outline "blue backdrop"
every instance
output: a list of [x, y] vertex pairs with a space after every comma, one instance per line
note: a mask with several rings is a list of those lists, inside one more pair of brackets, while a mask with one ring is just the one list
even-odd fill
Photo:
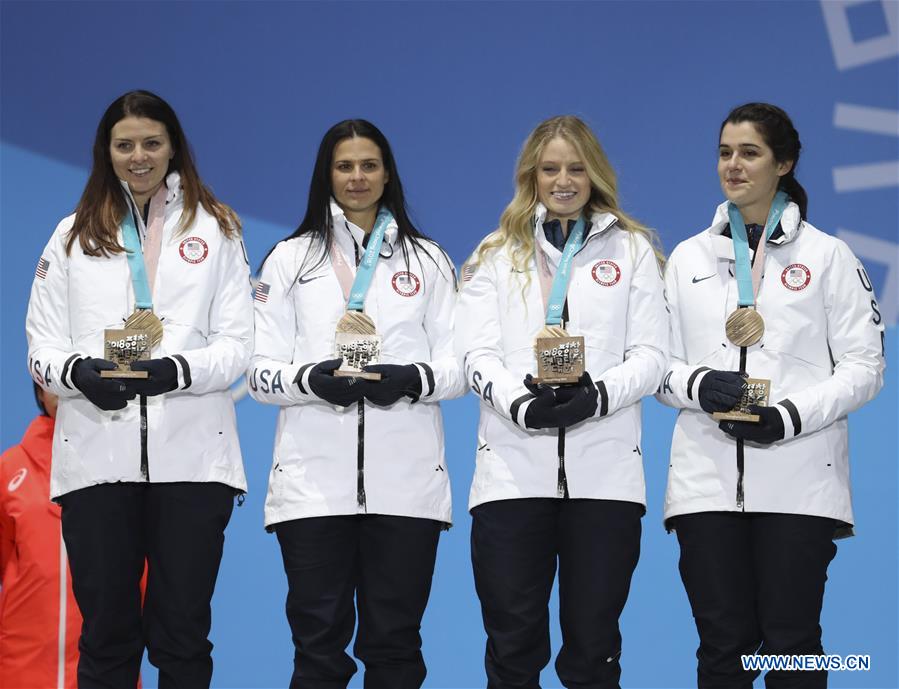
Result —
[[[667, 250], [707, 225], [721, 196], [715, 172], [717, 125], [732, 106], [750, 100], [769, 100], [790, 112], [806, 146], [797, 173], [811, 195], [810, 220], [845, 239], [863, 260], [875, 284], [888, 330], [888, 383], [877, 400], [853, 416], [851, 435], [857, 538], [839, 542], [839, 554], [831, 566], [823, 618], [826, 651], [872, 654], [871, 671], [831, 675], [833, 687], [897, 687], [897, 393], [895, 324], [899, 307], [897, 54], [899, 50], [899, 4], [893, 0], [827, 0], [819, 2], [243, 3], [3, 2], [0, 6], [2, 102], [0, 106], [0, 247], [2, 324], [0, 446], [17, 442], [33, 414], [23, 323], [35, 263], [56, 222], [74, 208], [86, 178], [94, 129], [107, 103], [126, 90], [143, 87], [158, 92], [175, 106], [191, 140], [204, 178], [244, 219], [248, 251], [255, 267], [274, 242], [290, 232], [303, 213], [314, 152], [326, 127], [345, 117], [366, 117], [382, 127], [394, 147], [415, 220], [460, 263], [495, 223], [511, 195], [513, 162], [526, 133], [542, 118], [572, 112], [592, 123], [618, 172], [624, 207], [659, 230]], [[286, 587], [276, 540], [261, 528], [276, 411], [242, 398], [237, 412], [251, 493], [232, 519], [214, 605], [215, 687], [274, 687], [287, 685], [293, 652], [283, 610]], [[664, 532], [660, 517], [673, 414], [650, 399], [643, 408], [648, 501], [642, 554], [622, 621], [624, 687], [687, 687], [694, 683], [696, 632], [677, 572], [677, 540]], [[423, 630], [429, 687], [484, 687], [483, 632], [469, 565], [467, 495], [474, 462], [476, 401], [472, 397], [444, 404], [456, 526], [442, 536], [433, 591]], [[560, 686], [550, 666], [543, 675], [544, 686]], [[145, 667], [145, 687], [156, 686], [155, 670]], [[554, 651], [560, 641], [553, 617]]]

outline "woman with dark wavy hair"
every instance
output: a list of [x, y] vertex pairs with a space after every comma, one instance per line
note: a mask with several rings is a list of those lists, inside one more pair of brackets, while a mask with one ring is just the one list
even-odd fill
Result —
[[[691, 604], [699, 636], [698, 688], [750, 688], [759, 671], [744, 669], [740, 656], [754, 654], [821, 655], [822, 651], [820, 619], [827, 569], [837, 550], [833, 539], [853, 533], [846, 415], [871, 400], [883, 386], [883, 324], [866, 271], [846, 244], [807, 222], [808, 197], [795, 175], [801, 148], [798, 132], [783, 109], [766, 103], [749, 103], [733, 109], [719, 129], [717, 170], [725, 201], [717, 207], [711, 227], [679, 244], [670, 257], [665, 276], [671, 326], [671, 364], [656, 397], [679, 411], [672, 444], [665, 508], [666, 526], [676, 531], [680, 547], [680, 573]], [[826, 687], [827, 672], [777, 669], [766, 674], [766, 687]]]
[[[252, 348], [253, 330], [248, 268], [237, 216], [202, 184], [178, 118], [166, 101], [147, 91], [131, 91], [113, 101], [97, 126], [90, 176], [75, 213], [61, 221], [40, 258], [33, 283], [26, 324], [31, 375], [37, 383], [60, 398], [53, 442], [51, 497], [62, 505], [62, 530], [69, 557], [75, 596], [84, 618], [79, 647], [78, 684], [82, 687], [123, 687], [136, 685], [144, 647], [159, 670], [159, 687], [207, 687], [211, 681], [210, 604], [235, 495], [247, 490], [229, 387], [246, 368]], [[143, 352], [123, 378], [119, 364], [107, 359], [105, 343], [130, 343]], [[142, 601], [140, 582], [146, 561], [148, 568], [147, 594]]]
[[416, 229], [409, 219], [397, 167], [386, 137], [366, 120], [347, 120], [334, 125], [323, 137], [314, 166], [305, 217], [296, 231], [273, 248], [263, 264], [255, 299], [256, 346], [248, 376], [249, 392], [257, 401], [281, 406], [264, 520], [268, 529], [277, 533], [288, 581], [287, 615], [295, 647], [292, 689], [344, 688], [357, 667], [346, 651], [358, 619], [354, 654], [365, 664], [365, 686], [416, 689], [426, 678], [419, 631], [430, 590], [439, 533], [451, 520], [450, 486], [445, 465], [440, 400], [462, 395], [465, 385], [453, 353], [455, 278], [453, 265], [439, 246]]

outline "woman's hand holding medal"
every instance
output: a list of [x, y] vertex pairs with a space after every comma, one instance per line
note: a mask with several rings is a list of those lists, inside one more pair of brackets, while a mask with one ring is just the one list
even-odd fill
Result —
[[405, 396], [417, 401], [422, 392], [420, 372], [415, 365], [373, 364], [365, 367], [363, 371], [382, 375], [378, 382], [350, 376], [335, 376], [334, 372], [343, 364], [341, 357], [321, 362], [312, 368], [309, 375], [309, 385], [316, 396], [331, 404], [341, 407], [348, 407], [364, 398], [378, 406], [390, 406]]
[[131, 380], [126, 380], [110, 378], [101, 378], [100, 371], [117, 370], [117, 365], [113, 362], [104, 359], [87, 357], [74, 362], [72, 373], [72, 381], [88, 400], [101, 410], [108, 411], [120, 410], [126, 407], [129, 400], [133, 399], [137, 393]]
[[131, 371], [148, 371], [148, 378], [134, 380], [133, 385], [138, 394], [146, 396], [154, 396], [175, 390], [178, 386], [178, 374], [176, 364], [170, 358], [161, 358], [137, 361], [131, 364]]
[[367, 381], [358, 378], [335, 376], [334, 371], [341, 367], [342, 358], [336, 358], [318, 363], [311, 369], [308, 380], [310, 388], [316, 396], [333, 405], [341, 407], [348, 407], [359, 401], [365, 396]]
[[422, 392], [421, 375], [418, 368], [413, 364], [402, 365], [390, 364], [369, 364], [362, 369], [366, 372], [381, 374], [380, 381], [366, 381], [365, 392], [365, 398], [377, 406], [389, 406], [406, 396], [410, 397], [413, 402], [418, 400]]
[[773, 443], [783, 439], [785, 435], [783, 419], [779, 410], [774, 407], [766, 407], [751, 405], [748, 409], [749, 413], [760, 416], [760, 421], [756, 422], [734, 421], [723, 421], [719, 422], [719, 428], [731, 437], [765, 445]]
[[527, 375], [524, 380], [524, 385], [536, 398], [529, 404], [525, 413], [525, 426], [532, 429], [566, 428], [592, 417], [598, 408], [598, 391], [588, 372], [584, 372], [575, 385], [562, 386], [555, 388], [548, 385], [535, 383], [531, 375]]
[[698, 392], [698, 398], [700, 406], [706, 413], [727, 412], [735, 408], [742, 398], [745, 381], [745, 377], [737, 372], [729, 371], [711, 370], [704, 375], [699, 385]]

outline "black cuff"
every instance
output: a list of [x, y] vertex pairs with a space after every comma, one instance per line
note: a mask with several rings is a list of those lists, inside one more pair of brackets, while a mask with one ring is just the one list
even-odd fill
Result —
[[693, 393], [692, 388], [695, 381], [698, 376], [703, 372], [711, 370], [709, 367], [702, 366], [693, 371], [689, 378], [687, 382], [687, 398], [692, 401], [693, 399]]
[[186, 390], [192, 384], [192, 380], [190, 371], [190, 367], [186, 359], [181, 354], [174, 354], [168, 357], [176, 363], [176, 367], [179, 369], [178, 377], [179, 381], [183, 380], [183, 385], [179, 385], [179, 389]]
[[788, 399], [785, 399], [777, 403], [786, 408], [789, 413], [794, 429], [794, 436], [798, 436], [801, 431], [801, 419], [798, 410], [793, 402]]

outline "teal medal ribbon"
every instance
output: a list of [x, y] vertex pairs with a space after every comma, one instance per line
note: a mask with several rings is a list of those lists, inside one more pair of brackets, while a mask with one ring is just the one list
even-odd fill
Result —
[[362, 311], [365, 297], [372, 281], [386, 229], [394, 219], [393, 215], [385, 208], [381, 208], [378, 213], [376, 221], [368, 240], [367, 247], [359, 264], [350, 291], [347, 307], [347, 311]]
[[547, 326], [560, 326], [571, 274], [571, 266], [574, 256], [581, 248], [586, 225], [583, 217], [579, 217], [574, 227], [569, 234], [552, 284], [547, 303], [545, 322]]
[[130, 207], [121, 226], [135, 299], [135, 311], [126, 319], [125, 328], [143, 331], [148, 339], [151, 347], [155, 347], [161, 342], [163, 335], [163, 326], [160, 320], [152, 311], [152, 297], [143, 256], [141, 245]]
[[121, 226], [128, 261], [135, 298], [136, 309], [152, 309], [152, 296], [150, 290], [140, 241], [130, 207]]
[[[728, 204], [728, 214], [735, 257], [735, 272], [738, 288], [738, 305], [742, 307], [755, 305], [755, 291], [752, 278], [752, 270], [749, 252], [749, 245], [745, 225], [739, 209], [732, 202]], [[787, 206], [789, 199], [783, 191], [778, 191], [775, 195], [767, 218], [763, 234], [759, 242], [767, 242], [780, 220]]]

